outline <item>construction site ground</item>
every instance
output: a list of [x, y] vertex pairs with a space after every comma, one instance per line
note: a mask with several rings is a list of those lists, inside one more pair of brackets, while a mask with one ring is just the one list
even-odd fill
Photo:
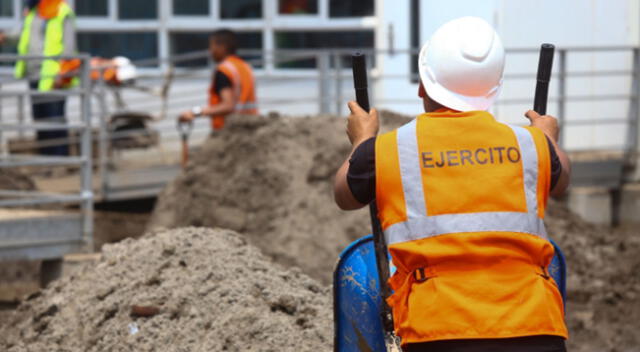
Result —
[[[192, 158], [188, 166], [160, 195], [148, 222], [144, 213], [127, 229], [125, 220], [114, 217], [105, 228], [106, 238], [117, 240], [147, 231], [140, 239], [126, 239], [118, 243], [105, 245], [100, 256], [78, 261], [72, 273], [30, 296], [7, 314], [0, 309], [0, 350], [17, 351], [61, 350], [74, 351], [138, 350], [197, 351], [201, 350], [256, 351], [331, 351], [333, 330], [330, 285], [332, 270], [339, 252], [355, 239], [370, 233], [367, 210], [345, 213], [333, 204], [332, 186], [333, 174], [351, 149], [345, 134], [346, 119], [334, 117], [237, 117], [231, 120], [227, 129], [207, 140]], [[638, 228], [616, 229], [591, 225], [569, 212], [562, 203], [551, 202], [546, 222], [549, 234], [562, 247], [568, 262], [568, 295], [566, 320], [570, 331], [569, 350], [580, 352], [640, 350], [640, 237]], [[383, 129], [394, 128], [407, 121], [405, 117], [383, 113]]]

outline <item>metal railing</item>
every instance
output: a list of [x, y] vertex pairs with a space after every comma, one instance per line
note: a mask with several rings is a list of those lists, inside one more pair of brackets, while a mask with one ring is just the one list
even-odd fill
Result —
[[[625, 141], [624, 151], [638, 151], [638, 116], [640, 112], [640, 89], [637, 84], [640, 79], [640, 48], [628, 46], [614, 46], [610, 47], [558, 47], [556, 56], [552, 86], [556, 86], [556, 93], [550, 96], [549, 102], [557, 107], [557, 116], [562, 127], [587, 126], [628, 125], [628, 132]], [[306, 79], [317, 79], [317, 94], [295, 99], [269, 98], [260, 97], [259, 102], [263, 105], [308, 103], [312, 101], [317, 102], [317, 112], [324, 114], [340, 114], [344, 112], [345, 101], [352, 98], [352, 92], [344, 89], [352, 79], [350, 69], [346, 64], [353, 53], [352, 49], [298, 50], [289, 49], [270, 52], [255, 50], [243, 51], [243, 55], [261, 57], [252, 61], [264, 67], [275, 67], [275, 69], [258, 69], [257, 79], [263, 82], [274, 81], [279, 79], [291, 81]], [[632, 57], [632, 69], [627, 69], [585, 70], [581, 71], [570, 70], [568, 59], [569, 55], [589, 53], [599, 54], [612, 52], [629, 53]], [[616, 77], [627, 77], [632, 81], [627, 94], [568, 94], [568, 80], [583, 78], [613, 78]], [[567, 116], [567, 107], [569, 103], [606, 101], [630, 105], [626, 116], [596, 118], [592, 119], [572, 119]], [[416, 104], [416, 98], [390, 98], [383, 96], [378, 96], [374, 90], [379, 83], [391, 80], [404, 80], [418, 82], [417, 73], [411, 72], [400, 74], [388, 74], [383, 70], [371, 70], [371, 94], [372, 104], [383, 106], [393, 104]], [[409, 59], [417, 56], [418, 50], [384, 50], [362, 49], [372, 69], [382, 57], [406, 56], [407, 68], [410, 68]], [[208, 58], [207, 51], [176, 56], [166, 60], [145, 60], [143, 64], [150, 65], [165, 63], [175, 64], [180, 62]], [[518, 98], [499, 98], [494, 105], [498, 107], [531, 104], [533, 92], [529, 96]], [[307, 69], [277, 69], [281, 64], [309, 59], [315, 60], [315, 68]], [[206, 79], [210, 74], [210, 70], [194, 70], [182, 69], [176, 75], [177, 79], [184, 78], [197, 78]], [[527, 80], [535, 81], [534, 65], [528, 73], [508, 73], [504, 76], [505, 81]], [[538, 48], [507, 49], [507, 57], [524, 54], [533, 57], [538, 53]], [[561, 138], [562, 144], [567, 139]], [[565, 134], [568, 128], [563, 128]]]
[[[638, 117], [640, 113], [640, 49], [636, 47], [609, 47], [577, 48], [559, 47], [557, 51], [549, 107], [555, 107], [564, 134], [570, 128], [581, 126], [595, 126], [606, 128], [611, 125], [625, 126], [627, 133], [618, 140], [625, 140], [615, 149], [624, 154], [626, 163], [635, 165], [638, 154]], [[305, 82], [306, 91], [294, 97], [286, 96], [259, 96], [260, 106], [277, 106], [281, 111], [287, 107], [304, 105], [313, 106], [316, 113], [341, 115], [345, 113], [346, 101], [353, 98], [349, 60], [353, 49], [291, 50], [266, 52], [259, 50], [244, 50], [240, 54], [251, 58], [250, 62], [257, 66], [256, 75], [259, 85], [285, 86], [299, 82]], [[383, 108], [397, 104], [412, 104], [419, 110], [420, 103], [416, 97], [393, 97], [377, 94], [376, 87], [395, 81], [408, 82], [418, 82], [417, 72], [410, 72], [410, 61], [418, 55], [418, 50], [384, 50], [362, 49], [370, 66], [370, 92], [372, 105]], [[166, 67], [174, 68], [173, 83], [210, 79], [212, 67], [208, 52], [202, 51], [161, 59], [140, 60], [134, 63], [140, 67], [155, 66], [159, 68], [141, 70], [140, 82], [165, 80], [167, 73], [160, 69]], [[109, 130], [108, 117], [123, 109], [116, 104], [116, 109], [105, 99], [98, 99], [98, 108], [93, 120], [97, 131], [97, 166], [99, 181], [98, 192], [103, 195], [109, 192], [110, 166], [113, 157], [110, 151], [114, 141], [141, 132], [137, 131], [115, 132]], [[569, 55], [589, 52], [599, 53], [612, 52], [630, 53], [633, 57], [633, 69], [610, 68], [598, 70], [570, 70]], [[596, 77], [625, 77], [631, 79], [628, 94], [569, 94], [569, 81], [574, 78], [592, 78]], [[627, 117], [584, 119], [574, 119], [567, 117], [569, 103], [597, 101], [614, 101], [618, 104], [629, 104]], [[531, 92], [521, 97], [506, 97], [498, 100], [495, 105], [499, 109], [512, 106], [528, 107], [532, 103], [535, 63], [539, 48], [507, 49], [508, 60], [517, 55], [530, 55], [533, 63], [527, 72], [506, 72], [505, 82], [531, 81]], [[164, 140], [178, 138], [174, 120], [162, 119], [171, 113], [166, 111], [167, 102], [148, 99], [141, 99], [126, 110], [160, 112], [153, 128], [159, 132]], [[12, 126], [19, 134], [34, 127], [24, 119], [26, 96], [19, 92], [6, 92], [0, 92], [0, 97], [6, 94], [17, 97], [17, 123]], [[171, 99], [175, 106], [179, 104], [185, 109], [204, 102], [196, 99], [202, 92], [184, 89], [163, 97]], [[99, 80], [92, 86], [91, 95], [103, 98], [115, 91], [124, 96], [133, 89], [154, 91], [142, 86], [111, 87]], [[407, 69], [399, 73], [387, 71], [381, 63], [385, 60], [400, 57], [405, 60]], [[291, 63], [313, 60], [312, 68], [290, 68]], [[179, 67], [192, 60], [208, 62], [208, 66], [194, 67]], [[77, 89], [50, 94], [82, 94]], [[82, 128], [84, 124], [68, 124], [67, 128]], [[568, 139], [563, 134], [562, 144]], [[20, 162], [13, 160], [14, 165]]]
[[[20, 90], [3, 90], [1, 86], [12, 82], [12, 79], [0, 80], [0, 132], [16, 131], [21, 137], [27, 131], [76, 130], [79, 134], [79, 156], [10, 155], [4, 145], [3, 135], [0, 133], [0, 169], [16, 167], [69, 166], [79, 167], [80, 188], [74, 193], [59, 193], [39, 191], [7, 190], [0, 190], [0, 207], [14, 208], [19, 207], [33, 207], [37, 208], [44, 205], [78, 205], [81, 211], [82, 243], [88, 250], [93, 250], [93, 192], [92, 185], [93, 171], [92, 167], [91, 118], [91, 103], [90, 56], [86, 55], [77, 56], [62, 56], [55, 59], [80, 59], [81, 65], [78, 74], [80, 83], [77, 88], [44, 92], [32, 89]], [[25, 106], [35, 94], [41, 97], [76, 97], [80, 100], [79, 109], [79, 121], [72, 123], [35, 123], [25, 117]], [[15, 98], [18, 114], [15, 122], [4, 122], [1, 112], [6, 103]], [[42, 56], [30, 56], [0, 55], [0, 64], [12, 64], [19, 60], [31, 60], [40, 61], [50, 58]], [[42, 238], [36, 243], [31, 244], [37, 246], [47, 246], [47, 238]], [[65, 140], [61, 143], [69, 143]], [[61, 144], [57, 142], [52, 145]]]

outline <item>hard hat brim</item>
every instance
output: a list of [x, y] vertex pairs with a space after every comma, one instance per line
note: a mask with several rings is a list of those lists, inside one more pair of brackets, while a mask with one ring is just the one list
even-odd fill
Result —
[[480, 97], [467, 96], [450, 91], [445, 88], [436, 82], [433, 82], [427, 77], [421, 73], [420, 77], [425, 90], [430, 98], [440, 104], [451, 109], [459, 111], [484, 111], [489, 109], [499, 94], [502, 82], [494, 91], [490, 96]]

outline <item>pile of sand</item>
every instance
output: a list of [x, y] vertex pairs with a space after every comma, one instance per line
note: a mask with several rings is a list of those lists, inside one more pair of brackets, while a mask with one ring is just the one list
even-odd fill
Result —
[[[103, 247], [103, 257], [97, 266], [56, 282], [39, 294], [24, 302], [15, 312], [4, 331], [0, 331], [0, 350], [5, 351], [311, 351], [331, 350], [332, 338], [331, 296], [327, 288], [297, 270], [286, 270], [271, 263], [241, 236], [231, 231], [217, 229], [185, 228], [149, 234], [138, 240], [129, 240]], [[132, 306], [141, 306], [132, 313]]]
[[[335, 172], [351, 150], [345, 131], [347, 119], [334, 117], [303, 118], [238, 116], [232, 120], [227, 129], [205, 142], [201, 149], [191, 160], [186, 171], [167, 187], [158, 199], [155, 211], [150, 222], [150, 228], [196, 226], [229, 228], [246, 235], [251, 242], [276, 261], [287, 266], [296, 265], [313, 277], [329, 283], [337, 256], [351, 241], [371, 232], [367, 210], [346, 213], [339, 210], [333, 200], [333, 179]], [[394, 116], [385, 119], [387, 127], [400, 125], [408, 119]]]
[[570, 331], [569, 350], [576, 352], [622, 351], [640, 351], [640, 336], [637, 332], [640, 328], [640, 231], [631, 229], [616, 229], [588, 224], [559, 204], [553, 203], [548, 212], [546, 223], [549, 234], [560, 246], [567, 259], [568, 273], [568, 296], [566, 321]]
[[[263, 350], [330, 350], [332, 329], [330, 291], [297, 271], [286, 272], [266, 260], [242, 238], [228, 231], [191, 229], [164, 231], [104, 248], [104, 258], [98, 267], [75, 277], [64, 279], [20, 307], [11, 324], [16, 326], [0, 332], [0, 349], [12, 347], [12, 351], [35, 350], [121, 350], [181, 350]], [[224, 227], [246, 234], [246, 240], [282, 265], [301, 268], [303, 272], [328, 283], [338, 254], [349, 242], [370, 232], [367, 211], [341, 212], [333, 202], [332, 189], [333, 175], [350, 148], [344, 133], [346, 120], [339, 118], [238, 117], [232, 120], [228, 129], [207, 141], [198, 154], [194, 155], [188, 169], [167, 187], [158, 202], [149, 228], [195, 226]], [[640, 349], [640, 236], [632, 230], [617, 230], [589, 225], [569, 212], [560, 204], [552, 203], [547, 220], [548, 232], [561, 246], [567, 257], [569, 271], [567, 313], [566, 317], [570, 332], [569, 350], [576, 352], [633, 351]], [[131, 305], [158, 307], [159, 314], [149, 318], [131, 318]], [[388, 128], [408, 121], [400, 116], [382, 120]]]
[[[191, 225], [228, 227], [246, 234], [251, 242], [282, 264], [299, 266], [307, 273], [328, 283], [337, 254], [352, 240], [369, 232], [368, 211], [342, 212], [335, 206], [332, 196], [333, 174], [350, 149], [344, 133], [345, 120], [340, 118], [291, 118], [279, 117], [274, 119], [245, 118], [233, 120], [229, 129], [206, 142], [201, 152], [194, 157], [187, 171], [168, 187], [160, 198], [151, 223], [153, 227], [171, 227]], [[640, 328], [640, 237], [632, 231], [613, 230], [589, 225], [570, 213], [561, 204], [553, 203], [547, 221], [549, 232], [565, 251], [569, 268], [567, 320], [572, 335], [569, 345], [573, 351], [626, 351], [640, 346], [636, 331]], [[388, 128], [407, 122], [407, 118], [386, 113], [381, 122]]]

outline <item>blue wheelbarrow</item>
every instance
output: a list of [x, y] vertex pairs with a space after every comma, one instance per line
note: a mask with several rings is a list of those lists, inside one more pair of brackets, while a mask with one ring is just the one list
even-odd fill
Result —
[[[350, 244], [340, 255], [334, 274], [334, 317], [335, 331], [334, 352], [386, 352], [383, 329], [381, 319], [381, 309], [382, 301], [376, 264], [375, 253], [372, 235], [368, 235]], [[566, 293], [566, 262], [562, 252], [555, 242], [551, 241], [555, 249], [555, 255], [548, 269], [550, 274], [556, 282], [564, 301]]]

